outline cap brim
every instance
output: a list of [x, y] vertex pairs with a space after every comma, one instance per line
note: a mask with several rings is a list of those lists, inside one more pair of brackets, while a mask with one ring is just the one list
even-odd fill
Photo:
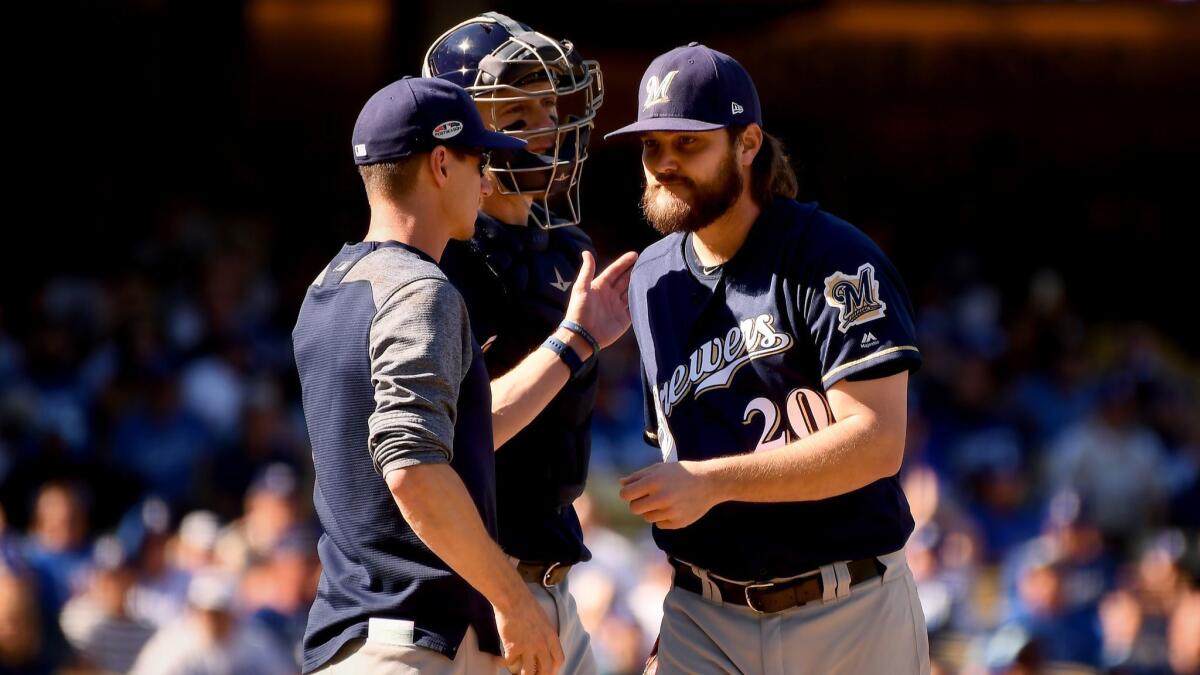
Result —
[[521, 149], [526, 146], [526, 141], [509, 135], [489, 131], [485, 131], [482, 135], [473, 141], [470, 145], [488, 150], [512, 150]]
[[624, 135], [658, 131], [711, 131], [723, 128], [725, 125], [684, 118], [672, 117], [658, 117], [641, 120], [604, 135], [605, 140]]

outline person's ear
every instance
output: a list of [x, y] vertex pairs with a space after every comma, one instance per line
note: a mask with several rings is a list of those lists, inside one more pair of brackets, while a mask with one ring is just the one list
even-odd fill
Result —
[[449, 180], [449, 170], [450, 154], [448, 149], [444, 146], [437, 146], [429, 153], [428, 168], [430, 169], [434, 184], [440, 187], [444, 186]]
[[739, 140], [739, 159], [741, 164], [748, 167], [752, 164], [758, 153], [761, 149], [764, 141], [764, 135], [760, 126], [756, 124], [750, 124], [746, 128], [740, 135]]

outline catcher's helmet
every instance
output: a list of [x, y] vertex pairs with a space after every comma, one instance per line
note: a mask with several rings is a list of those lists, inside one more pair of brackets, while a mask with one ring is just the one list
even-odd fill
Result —
[[[580, 221], [579, 192], [582, 165], [587, 157], [587, 145], [597, 109], [603, 102], [603, 83], [598, 62], [582, 59], [569, 41], [551, 38], [503, 15], [491, 11], [458, 24], [433, 42], [424, 58], [422, 76], [444, 78], [465, 88], [477, 102], [500, 104], [556, 97], [559, 113], [552, 126], [530, 129], [519, 125], [498, 130], [523, 139], [554, 134], [554, 144], [542, 154], [523, 150], [492, 154], [490, 169], [501, 193], [532, 196], [543, 208], [531, 211], [535, 222], [544, 227], [576, 224]], [[551, 196], [567, 205], [552, 223], [549, 215]], [[489, 116], [485, 111], [484, 120], [496, 128], [496, 105]]]

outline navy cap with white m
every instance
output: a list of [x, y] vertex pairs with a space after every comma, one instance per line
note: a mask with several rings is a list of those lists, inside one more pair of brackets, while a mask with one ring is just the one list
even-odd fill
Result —
[[487, 130], [470, 95], [457, 85], [442, 79], [406, 77], [388, 85], [371, 96], [357, 118], [352, 137], [354, 159], [357, 165], [368, 165], [394, 160], [419, 152], [429, 151], [438, 145], [480, 150], [519, 149], [525, 145], [524, 141], [511, 136]]
[[642, 77], [637, 122], [605, 135], [606, 139], [621, 135], [655, 131], [709, 131], [725, 127], [753, 123], [762, 125], [761, 110], [757, 91], [747, 71], [732, 57], [693, 41], [686, 46], [676, 48], [656, 58]]

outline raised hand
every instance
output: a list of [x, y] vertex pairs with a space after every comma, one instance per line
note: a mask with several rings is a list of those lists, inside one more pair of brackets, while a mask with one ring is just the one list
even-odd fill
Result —
[[589, 331], [602, 348], [612, 344], [629, 328], [631, 321], [628, 306], [628, 289], [631, 271], [638, 255], [632, 251], [624, 254], [593, 278], [596, 265], [595, 260], [590, 252], [585, 251], [579, 273], [572, 287], [571, 297], [565, 318], [579, 324]]

